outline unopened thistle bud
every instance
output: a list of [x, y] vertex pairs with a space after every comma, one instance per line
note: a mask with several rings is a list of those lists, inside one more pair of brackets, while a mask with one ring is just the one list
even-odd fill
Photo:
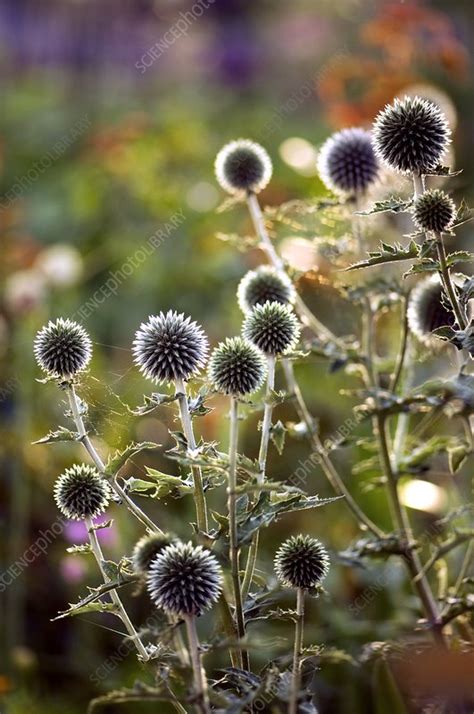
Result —
[[291, 308], [276, 302], [268, 302], [263, 305], [258, 305], [246, 316], [243, 326], [243, 336], [256, 345], [266, 354], [274, 355], [281, 354], [292, 350], [298, 341], [300, 334], [300, 328], [299, 323]]
[[146, 573], [149, 569], [151, 564], [157, 556], [159, 554], [174, 541], [173, 537], [166, 533], [154, 533], [145, 535], [135, 544], [132, 555], [132, 562], [135, 572], [140, 573]]
[[34, 355], [41, 369], [52, 376], [67, 379], [86, 368], [91, 358], [92, 352], [92, 343], [87, 333], [81, 325], [68, 319], [59, 318], [55, 322], [51, 321], [37, 333], [34, 343]]
[[446, 118], [436, 105], [424, 99], [405, 96], [403, 100], [395, 99], [393, 104], [386, 106], [376, 117], [373, 128], [374, 146], [376, 153], [383, 162], [391, 168], [401, 173], [421, 175], [434, 169], [439, 163], [450, 141], [450, 131]]
[[178, 379], [186, 380], [197, 373], [205, 364], [208, 351], [208, 343], [207, 338], [200, 326], [190, 318], [172, 311], [149, 317], [148, 323], [142, 323], [136, 334], [132, 349], [135, 362], [144, 376], [156, 382], [172, 382]]
[[256, 143], [249, 140], [239, 139], [224, 146], [218, 154], [215, 163], [215, 172], [218, 182], [225, 191], [231, 194], [237, 195], [250, 192], [257, 193], [266, 187], [272, 175], [272, 165], [269, 155], [263, 147]]
[[322, 145], [318, 157], [317, 168], [322, 181], [328, 188], [336, 193], [344, 195], [351, 195], [364, 192], [377, 180], [379, 171], [379, 163], [374, 151], [371, 133], [360, 128], [348, 128], [334, 134]]
[[150, 597], [157, 606], [170, 613], [178, 615], [194, 615], [198, 616], [204, 611], [210, 608], [218, 598], [222, 587], [222, 574], [221, 569], [215, 557], [208, 551], [199, 546], [195, 547], [190, 543], [175, 543], [168, 546], [154, 559], [150, 567], [147, 579], [147, 586]]
[[320, 541], [307, 535], [299, 535], [291, 537], [281, 545], [275, 556], [274, 565], [277, 576], [281, 583], [287, 587], [309, 589], [316, 587], [327, 575], [329, 568], [329, 558], [326, 550]]
[[209, 363], [209, 378], [214, 387], [219, 391], [234, 396], [250, 394], [258, 390], [265, 380], [267, 367], [264, 355], [254, 344], [240, 337], [227, 339], [219, 344], [211, 355]]
[[295, 302], [296, 296], [296, 292], [292, 282], [286, 273], [276, 270], [270, 266], [262, 266], [255, 270], [248, 271], [239, 284], [237, 294], [239, 306], [244, 313], [250, 312], [256, 305], [262, 305], [267, 302], [276, 302], [286, 305], [291, 305]]
[[416, 199], [413, 210], [413, 215], [416, 226], [421, 230], [439, 233], [448, 230], [453, 225], [456, 213], [456, 208], [454, 203], [450, 197], [441, 190], [436, 189], [427, 191]]
[[54, 490], [54, 498], [59, 509], [66, 518], [74, 520], [83, 520], [87, 518], [94, 518], [102, 514], [109, 504], [110, 488], [106, 480], [91, 466], [84, 464], [75, 464], [64, 472], [55, 483]]

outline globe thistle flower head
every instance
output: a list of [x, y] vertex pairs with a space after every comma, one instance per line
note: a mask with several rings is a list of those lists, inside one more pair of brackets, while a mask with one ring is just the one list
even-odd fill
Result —
[[291, 537], [281, 545], [275, 556], [274, 565], [277, 576], [284, 587], [311, 589], [318, 585], [327, 575], [329, 568], [329, 559], [326, 549], [318, 540], [307, 535], [300, 535]]
[[157, 556], [159, 554], [174, 541], [173, 537], [169, 534], [165, 533], [153, 533], [145, 535], [135, 544], [132, 555], [132, 562], [134, 571], [138, 573], [146, 573], [149, 569], [152, 563]]
[[234, 195], [239, 195], [243, 193], [257, 193], [266, 187], [270, 180], [272, 173], [272, 162], [266, 150], [260, 145], [249, 140], [241, 139], [229, 143], [222, 148], [215, 159], [215, 172], [218, 182], [225, 191]]
[[106, 480], [91, 466], [84, 464], [75, 464], [61, 475], [56, 482], [54, 488], [54, 498], [59, 509], [66, 518], [74, 520], [83, 520], [87, 518], [94, 518], [102, 514], [109, 504], [110, 488]]
[[147, 588], [152, 601], [159, 607], [170, 613], [178, 615], [199, 615], [210, 607], [218, 599], [222, 586], [222, 574], [220, 566], [214, 556], [207, 550], [199, 546], [195, 547], [190, 543], [175, 543], [168, 546], [154, 559], [150, 567], [147, 579]]
[[38, 332], [34, 341], [34, 354], [37, 362], [42, 370], [55, 377], [68, 379], [86, 368], [92, 356], [92, 343], [87, 333], [82, 326], [72, 320], [59, 318], [55, 322], [51, 321]]
[[141, 324], [140, 328], [136, 333], [132, 350], [135, 362], [144, 376], [156, 382], [172, 382], [178, 379], [188, 379], [199, 371], [205, 364], [208, 352], [208, 340], [201, 327], [189, 317], [170, 310], [166, 314], [162, 312], [157, 315], [149, 317], [148, 322]]
[[209, 378], [214, 387], [219, 391], [234, 396], [250, 394], [258, 390], [262, 385], [266, 376], [267, 367], [264, 355], [256, 346], [247, 340], [240, 337], [228, 338], [217, 346], [211, 355], [209, 363]]
[[291, 305], [295, 302], [296, 296], [296, 292], [292, 282], [285, 272], [275, 270], [272, 266], [262, 266], [255, 270], [248, 271], [239, 284], [237, 294], [238, 302], [242, 312], [246, 313], [252, 310], [255, 306], [263, 304], [267, 302], [276, 302], [286, 305]]
[[379, 163], [373, 147], [371, 133], [361, 128], [348, 128], [334, 134], [324, 143], [319, 152], [317, 166], [320, 177], [327, 188], [338, 194], [349, 195], [365, 191], [377, 180], [379, 172]]
[[441, 233], [447, 230], [453, 225], [456, 213], [456, 208], [454, 203], [448, 195], [439, 189], [427, 191], [416, 199], [413, 210], [413, 215], [416, 226], [421, 230]]
[[406, 96], [401, 100], [396, 98], [391, 105], [387, 105], [376, 117], [373, 128], [373, 135], [375, 152], [383, 162], [391, 168], [401, 173], [422, 175], [435, 168], [439, 163], [450, 141], [450, 131], [446, 118], [436, 105], [424, 99]]
[[[423, 345], [432, 348], [442, 348], [443, 342], [430, 334], [438, 328], [445, 326], [455, 327], [455, 316], [449, 306], [449, 302], [439, 277], [436, 273], [421, 280], [411, 293], [407, 311], [408, 325], [410, 330]], [[453, 275], [453, 282], [459, 285], [460, 279]]]
[[277, 302], [267, 302], [263, 305], [258, 305], [246, 316], [243, 326], [243, 336], [262, 350], [265, 354], [276, 355], [291, 351], [298, 341], [300, 334], [300, 325], [293, 311], [288, 307]]

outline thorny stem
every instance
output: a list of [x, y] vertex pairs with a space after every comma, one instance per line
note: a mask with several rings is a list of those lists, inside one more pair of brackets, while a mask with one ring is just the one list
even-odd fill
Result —
[[[207, 506], [203, 487], [202, 474], [200, 467], [193, 467], [192, 471], [195, 490], [196, 514], [196, 518], [199, 532], [198, 539], [208, 533], [208, 521]], [[176, 388], [179, 393], [179, 401], [180, 417], [189, 450], [192, 451], [196, 449], [196, 441], [193, 428], [186, 391], [186, 388], [183, 380], [176, 380]], [[235, 637], [236, 631], [228, 603], [224, 594], [222, 593], [219, 598], [218, 604], [224, 628], [230, 638]], [[233, 666], [238, 666], [237, 656], [235, 652], [231, 649], [230, 656]]]
[[[116, 590], [111, 590], [109, 594], [116, 609], [117, 614], [123, 623], [130, 637], [133, 641], [143, 661], [149, 661], [149, 655], [146, 650], [127, 613]], [[89, 537], [89, 542], [105, 583], [111, 582], [107, 574], [103, 565], [104, 559], [96, 531], [93, 525], [91, 518], [86, 518], [85, 522]]]
[[291, 689], [289, 705], [289, 714], [297, 714], [298, 710], [298, 705], [299, 693], [301, 682], [301, 656], [303, 648], [304, 622], [304, 602], [305, 592], [303, 588], [297, 588], [297, 597], [296, 618], [294, 646]]
[[[194, 434], [186, 391], [186, 387], [183, 379], [176, 379], [175, 383], [178, 393], [178, 398], [181, 422], [188, 445], [188, 452], [192, 452], [196, 450], [196, 442]], [[207, 508], [203, 485], [202, 473], [200, 467], [193, 465], [192, 470], [194, 485], [194, 492], [196, 507], [196, 515], [198, 528], [201, 533], [208, 534], [208, 521]]]
[[464, 330], [467, 326], [467, 320], [460, 307], [455, 288], [452, 281], [449, 267], [448, 266], [446, 253], [442, 237], [440, 233], [435, 233], [436, 245], [440, 267], [440, 271], [443, 283], [450, 301], [457, 322], [460, 329]]
[[376, 420], [380, 451], [380, 459], [386, 480], [392, 508], [398, 529], [405, 547], [404, 557], [411, 575], [413, 583], [422, 603], [435, 640], [439, 645], [446, 646], [445, 640], [442, 631], [442, 623], [436, 602], [423, 570], [419, 556], [414, 548], [415, 544], [410, 524], [405, 510], [402, 506], [399, 499], [396, 475], [393, 470], [388, 444], [386, 419], [378, 413]]
[[[78, 439], [89, 454], [98, 471], [105, 476], [105, 465], [89, 437], [85, 428], [84, 421], [80, 411], [80, 406], [79, 401], [72, 383], [67, 386], [67, 393], [72, 414], [78, 433]], [[128, 495], [120, 485], [115, 477], [110, 483], [111, 487], [137, 519], [152, 532], [162, 533], [161, 529], [152, 521]]]
[[[265, 224], [261, 208], [255, 193], [249, 193], [247, 196], [247, 203], [255, 230], [261, 242], [263, 248], [270, 262], [277, 271], [286, 274], [284, 262], [277, 252], [268, 234]], [[323, 336], [327, 339], [343, 347], [342, 341], [327, 328], [324, 324], [320, 322], [304, 302], [298, 293], [295, 302], [295, 308], [304, 324], [308, 327], [318, 336]]]
[[343, 496], [347, 505], [355, 517], [362, 531], [371, 531], [375, 536], [380, 538], [384, 537], [384, 533], [362, 510], [355, 501], [339, 475], [321, 441], [318, 434], [316, 433], [314, 421], [306, 405], [298, 383], [295, 377], [293, 365], [289, 360], [284, 360], [283, 365], [286, 377], [289, 393], [293, 397], [298, 415], [306, 427], [306, 434], [314, 450], [319, 455], [321, 466], [328, 480], [336, 493]]
[[[236, 505], [237, 497], [237, 457], [238, 435], [238, 404], [236, 396], [231, 396], [230, 405], [229, 459], [228, 494], [229, 540], [229, 554], [234, 595], [235, 617], [239, 641], [245, 636], [245, 628], [239, 567], [239, 552]], [[242, 649], [239, 642], [238, 653], [244, 669], [249, 669], [249, 663], [247, 651]]]
[[[271, 430], [273, 406], [272, 399], [272, 393], [274, 390], [276, 357], [273, 355], [267, 355], [267, 361], [268, 369], [264, 411], [258, 459], [259, 471], [257, 479], [258, 485], [264, 484], [266, 467], [267, 456]], [[259, 531], [257, 530], [254, 535], [248, 552], [247, 561], [242, 587], [242, 598], [244, 603], [252, 582], [257, 558], [259, 542]], [[256, 490], [255, 498], [257, 501], [260, 493]]]
[[202, 663], [198, 637], [196, 627], [195, 616], [191, 615], [184, 615], [190, 653], [193, 672], [195, 695], [195, 702], [196, 710], [201, 714], [208, 714], [210, 710], [209, 700], [208, 696], [206, 675]]

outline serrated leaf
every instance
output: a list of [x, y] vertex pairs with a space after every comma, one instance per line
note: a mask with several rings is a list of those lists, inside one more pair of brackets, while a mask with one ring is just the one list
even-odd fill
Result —
[[266, 527], [280, 518], [283, 514], [320, 507], [337, 501], [340, 497], [321, 499], [317, 496], [308, 496], [302, 493], [299, 494], [289, 493], [283, 485], [281, 492], [262, 493], [257, 502], [250, 511], [244, 513], [238, 521], [238, 540], [241, 545], [250, 541], [253, 534], [262, 527]]
[[144, 450], [157, 448], [161, 445], [151, 442], [143, 442], [139, 443], [131, 442], [122, 451], [117, 451], [110, 456], [105, 466], [105, 473], [113, 477], [125, 464], [130, 458]]
[[413, 239], [406, 248], [399, 243], [392, 245], [381, 242], [379, 250], [368, 253], [368, 258], [352, 265], [344, 270], [350, 271], [367, 267], [371, 267], [388, 263], [416, 259], [419, 257], [420, 247]]
[[144, 404], [131, 410], [131, 413], [137, 416], [142, 416], [150, 413], [160, 406], [171, 403], [177, 400], [178, 396], [177, 394], [170, 395], [168, 394], [153, 393], [149, 396], [145, 394], [144, 399]]
[[369, 210], [365, 211], [356, 212], [356, 215], [369, 215], [386, 212], [399, 213], [408, 211], [413, 204], [413, 200], [405, 200], [394, 196], [392, 196], [386, 200], [375, 202]]
[[474, 253], [467, 251], [456, 251], [448, 254], [446, 261], [448, 267], [454, 266], [460, 263], [469, 262], [474, 262]]
[[150, 467], [146, 467], [148, 480], [131, 477], [125, 481], [128, 492], [137, 493], [151, 498], [160, 499], [167, 497], [178, 498], [194, 493], [194, 486], [192, 480], [184, 480], [180, 477], [164, 473]]
[[36, 441], [32, 442], [33, 445], [42, 444], [46, 444], [64, 441], [76, 441], [78, 438], [78, 433], [60, 426], [58, 430], [49, 432], [47, 435]]
[[81, 615], [92, 612], [115, 612], [117, 608], [113, 603], [91, 602], [84, 605], [76, 606], [71, 605], [69, 609], [61, 613], [56, 617], [53, 620], [61, 619], [72, 616]]

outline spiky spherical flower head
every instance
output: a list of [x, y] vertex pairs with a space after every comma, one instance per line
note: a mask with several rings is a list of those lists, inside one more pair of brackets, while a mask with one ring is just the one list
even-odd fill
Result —
[[299, 535], [291, 537], [281, 545], [275, 556], [274, 565], [277, 577], [285, 587], [311, 589], [318, 585], [327, 575], [329, 568], [329, 558], [325, 548], [320, 541], [307, 535]]
[[391, 168], [401, 173], [421, 175], [435, 168], [439, 163], [450, 141], [450, 130], [445, 116], [436, 105], [424, 99], [406, 96], [401, 100], [395, 99], [392, 105], [387, 105], [376, 117], [373, 128], [373, 138], [375, 151], [382, 161]]
[[151, 564], [147, 579], [147, 586], [150, 597], [157, 606], [168, 612], [179, 615], [199, 615], [210, 607], [218, 599], [222, 585], [222, 571], [215, 557], [207, 550], [199, 546], [193, 546], [190, 542], [186, 544], [180, 543], [171, 544], [160, 553]]
[[135, 544], [132, 555], [132, 562], [135, 572], [140, 573], [146, 573], [154, 560], [164, 549], [174, 542], [175, 539], [169, 534], [165, 533], [153, 533], [145, 535]]
[[292, 282], [285, 272], [275, 270], [272, 266], [262, 266], [257, 269], [248, 271], [239, 284], [237, 294], [239, 306], [244, 313], [251, 311], [256, 305], [262, 305], [267, 302], [276, 302], [286, 305], [292, 305], [296, 298], [296, 292]]
[[238, 195], [244, 193], [257, 193], [266, 187], [272, 175], [272, 162], [266, 150], [260, 145], [249, 140], [241, 139], [229, 143], [222, 148], [215, 159], [215, 172], [218, 182], [225, 191], [231, 194]]
[[[411, 293], [407, 313], [409, 328], [419, 341], [429, 347], [440, 348], [443, 344], [440, 340], [432, 336], [432, 332], [438, 328], [445, 326], [455, 326], [455, 317], [449, 305], [449, 301], [445, 293], [438, 275], [432, 275], [421, 280]], [[459, 283], [459, 278], [454, 277], [454, 284]]]
[[72, 320], [59, 318], [55, 322], [51, 321], [37, 333], [34, 343], [34, 355], [41, 369], [52, 376], [67, 379], [86, 368], [92, 356], [92, 343], [87, 333], [82, 326]]
[[413, 209], [413, 215], [416, 226], [421, 230], [440, 233], [449, 229], [453, 224], [456, 213], [456, 208], [454, 203], [448, 195], [439, 189], [428, 190], [416, 199]]
[[56, 482], [54, 488], [54, 498], [59, 509], [66, 518], [74, 520], [83, 520], [87, 518], [94, 518], [102, 514], [108, 506], [110, 495], [110, 488], [106, 480], [91, 466], [84, 464], [75, 464], [61, 475]]
[[208, 370], [209, 378], [213, 385], [218, 391], [234, 396], [250, 394], [258, 390], [262, 385], [266, 377], [267, 365], [263, 353], [253, 344], [247, 340], [240, 337], [228, 338], [217, 346], [211, 355]]
[[178, 379], [188, 379], [199, 371], [205, 364], [208, 352], [208, 340], [201, 327], [189, 317], [170, 310], [166, 314], [162, 312], [158, 315], [150, 316], [147, 322], [141, 324], [140, 328], [136, 333], [132, 350], [135, 362], [146, 377], [156, 382], [172, 382]]
[[295, 347], [300, 335], [300, 325], [293, 311], [287, 306], [277, 302], [267, 302], [262, 305], [257, 305], [245, 318], [242, 330], [244, 337], [257, 346], [266, 354], [273, 355], [281, 354], [290, 351]]
[[319, 152], [317, 165], [320, 178], [328, 188], [336, 193], [344, 195], [364, 192], [377, 180], [379, 172], [379, 163], [374, 150], [370, 132], [360, 128], [348, 128], [334, 134], [324, 143]]

